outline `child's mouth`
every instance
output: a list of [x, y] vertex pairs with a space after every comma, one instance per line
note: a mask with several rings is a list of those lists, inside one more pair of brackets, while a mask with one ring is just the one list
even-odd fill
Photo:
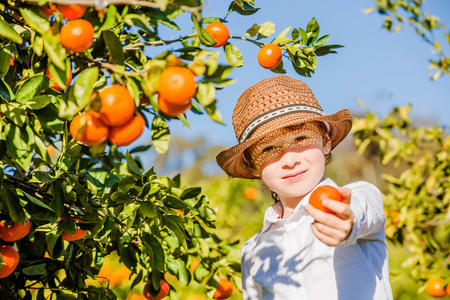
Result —
[[308, 170], [302, 170], [302, 171], [287, 175], [281, 178], [289, 181], [294, 181], [302, 177], [307, 171]]

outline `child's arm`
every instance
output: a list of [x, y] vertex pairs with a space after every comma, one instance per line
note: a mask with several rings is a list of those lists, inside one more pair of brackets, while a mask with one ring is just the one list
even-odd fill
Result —
[[311, 227], [314, 234], [319, 240], [329, 246], [336, 246], [338, 245], [347, 238], [351, 231], [353, 226], [354, 215], [350, 207], [351, 189], [339, 187], [338, 190], [342, 198], [342, 202], [331, 200], [325, 200], [323, 205], [333, 211], [334, 214], [324, 212], [313, 207], [309, 203], [305, 208], [306, 212], [310, 214], [315, 220]]

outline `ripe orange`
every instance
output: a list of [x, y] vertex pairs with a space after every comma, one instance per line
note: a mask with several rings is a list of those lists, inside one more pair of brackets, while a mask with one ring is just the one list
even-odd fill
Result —
[[448, 284], [446, 288], [447, 295], [450, 296], [450, 284]]
[[160, 111], [169, 116], [177, 117], [180, 114], [182, 114], [189, 109], [190, 109], [191, 105], [191, 100], [190, 100], [185, 104], [180, 105], [176, 104], [174, 104], [164, 99], [163, 97], [159, 96], [158, 100], [158, 104]]
[[169, 102], [180, 105], [185, 105], [190, 102], [190, 99], [195, 96], [196, 90], [196, 82], [194, 73], [188, 69], [183, 67], [173, 66], [164, 70], [161, 74], [158, 83], [158, 89], [159, 95]]
[[88, 21], [84, 20], [72, 20], [62, 27], [60, 34], [60, 40], [63, 46], [68, 50], [76, 53], [84, 51], [90, 48], [94, 41], [94, 29], [92, 25]]
[[258, 194], [258, 190], [254, 188], [248, 188], [244, 191], [244, 195], [247, 200], [252, 201], [256, 198]]
[[57, 4], [56, 6], [63, 16], [65, 18], [69, 20], [72, 20], [81, 18], [84, 14], [87, 8], [88, 7], [80, 5], [72, 4], [67, 5], [61, 4]]
[[341, 195], [339, 193], [334, 187], [327, 185], [322, 185], [313, 191], [310, 197], [309, 202], [312, 206], [327, 213], [332, 213], [332, 211], [327, 208], [323, 206], [322, 201], [326, 199], [329, 199], [338, 201], [342, 201]]
[[110, 126], [121, 126], [130, 121], [134, 114], [135, 110], [135, 106], [134, 101], [129, 91], [124, 87], [120, 85], [114, 84], [114, 85], [107, 87], [100, 91], [99, 95], [101, 99], [102, 106], [100, 110], [100, 116], [104, 123]]
[[257, 57], [259, 64], [263, 67], [267, 69], [271, 69], [275, 68], [281, 63], [282, 57], [282, 53], [281, 49], [278, 45], [272, 44], [265, 44], [259, 51]]
[[220, 22], [213, 22], [206, 26], [206, 30], [214, 40], [217, 44], [212, 47], [220, 47], [226, 44], [228, 40], [229, 36], [229, 31], [227, 27], [227, 26]]
[[20, 224], [15, 222], [11, 225], [10, 226], [6, 226], [3, 222], [0, 221], [0, 238], [7, 242], [11, 242], [19, 240], [23, 238], [29, 233], [30, 229], [30, 222], [28, 218], [25, 218], [25, 225]]
[[203, 296], [196, 294], [189, 296], [187, 300], [202, 300], [204, 299]]
[[69, 130], [74, 139], [83, 143], [90, 146], [94, 146], [100, 144], [106, 140], [108, 136], [109, 132], [109, 128], [100, 118], [99, 114], [95, 112], [90, 111], [76, 115], [71, 122]]
[[214, 294], [213, 298], [216, 299], [226, 299], [230, 297], [232, 295], [233, 287], [231, 283], [231, 282], [224, 278], [220, 278], [218, 287], [217, 288]]
[[[72, 75], [70, 71], [71, 70], [68, 70], [67, 75], [66, 85], [67, 87], [71, 84], [72, 80]], [[55, 80], [54, 83], [49, 87], [59, 91], [63, 91], [64, 89], [59, 86]], [[50, 68], [46, 68], [45, 73], [46, 76], [52, 79], [54, 78], [49, 69]]]
[[147, 298], [145, 299], [155, 300], [159, 300], [164, 298], [169, 294], [170, 288], [169, 284], [166, 281], [162, 279], [160, 283], [160, 290], [159, 294], [155, 297], [151, 296], [150, 291], [149, 293], [150, 282], [147, 282], [147, 283], [144, 288], [143, 293], [143, 295]]
[[127, 298], [127, 300], [144, 300], [148, 299], [144, 296], [139, 294], [133, 293], [134, 294], [129, 294]]
[[47, 145], [46, 148], [48, 154], [51, 158], [53, 155], [54, 153], [55, 155], [55, 148], [51, 145]]
[[1, 245], [0, 248], [0, 253], [2, 257], [3, 261], [3, 265], [1, 269], [0, 270], [0, 278], [4, 278], [10, 275], [16, 268], [18, 264], [19, 260], [19, 255], [18, 251], [14, 248], [10, 246], [6, 245]]
[[[76, 232], [72, 234], [64, 231], [63, 232], [61, 235], [62, 239], [66, 241], [73, 241], [81, 239], [86, 235], [87, 231], [82, 229], [76, 228]], [[68, 220], [75, 221], [82, 221], [81, 219], [77, 218], [72, 218]]]
[[426, 292], [430, 295], [436, 297], [440, 297], [445, 296], [446, 292], [446, 291], [443, 285], [443, 279], [441, 278], [432, 278], [428, 280], [426, 284]]
[[130, 144], [134, 141], [139, 138], [143, 131], [144, 130], [145, 122], [143, 118], [140, 114], [136, 114], [136, 115], [132, 117], [130, 121], [129, 121], [123, 125], [115, 127], [111, 127], [108, 138], [114, 145], [119, 146], [126, 146]]
[[194, 272], [196, 268], [197, 268], [200, 263], [200, 261], [196, 260], [194, 261], [192, 261], [190, 265], [190, 269], [193, 273]]

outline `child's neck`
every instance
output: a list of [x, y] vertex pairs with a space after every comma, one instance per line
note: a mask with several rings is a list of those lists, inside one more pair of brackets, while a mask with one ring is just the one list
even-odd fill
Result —
[[295, 198], [288, 198], [280, 199], [282, 204], [282, 219], [288, 219], [293, 213], [295, 209], [298, 204], [304, 197], [299, 197]]

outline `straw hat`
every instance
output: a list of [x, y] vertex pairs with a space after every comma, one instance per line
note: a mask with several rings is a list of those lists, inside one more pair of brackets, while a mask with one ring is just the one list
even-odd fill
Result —
[[325, 114], [309, 87], [301, 81], [284, 75], [279, 75], [274, 77], [262, 80], [244, 91], [238, 100], [233, 112], [232, 121], [236, 136], [239, 144], [228, 149], [221, 151], [216, 158], [218, 165], [231, 177], [247, 178], [251, 179], [255, 177], [244, 161], [243, 151], [272, 131], [281, 128], [312, 121], [323, 121], [329, 129], [332, 149], [342, 141], [351, 129], [352, 123], [352, 115], [346, 108], [330, 115]]

